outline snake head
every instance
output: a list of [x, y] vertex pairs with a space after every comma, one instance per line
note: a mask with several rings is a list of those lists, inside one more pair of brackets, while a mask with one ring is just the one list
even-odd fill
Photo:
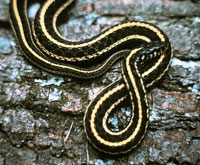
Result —
[[163, 53], [164, 55], [167, 50], [169, 45], [165, 42], [161, 42], [155, 41], [156, 42], [152, 42], [147, 44], [139, 51], [139, 55], [138, 55], [139, 57], [137, 61], [140, 63], [144, 63], [149, 60], [155, 59], [157, 57], [161, 56]]

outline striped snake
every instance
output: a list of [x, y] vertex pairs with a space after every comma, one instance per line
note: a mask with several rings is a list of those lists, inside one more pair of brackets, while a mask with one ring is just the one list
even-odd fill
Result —
[[[66, 75], [82, 79], [92, 79], [100, 76], [106, 72], [117, 60], [122, 59], [122, 78], [114, 82], [108, 86], [91, 102], [86, 110], [83, 122], [87, 138], [96, 148], [103, 152], [111, 154], [118, 154], [125, 153], [136, 147], [143, 139], [147, 129], [148, 125], [149, 112], [146, 91], [162, 78], [169, 68], [173, 54], [168, 38], [159, 28], [151, 24], [143, 22], [127, 22], [116, 25], [93, 37], [82, 41], [71, 41], [61, 36], [57, 28], [58, 21], [63, 17], [63, 13], [71, 6], [74, 0], [47, 0], [45, 1], [32, 22], [28, 19], [27, 12], [27, 0], [11, 0], [9, 9], [10, 15], [10, 21], [21, 50], [27, 59], [36, 66], [48, 72], [60, 75]], [[108, 122], [109, 115], [117, 109], [130, 105], [131, 109], [131, 115], [130, 120], [126, 126], [120, 131], [113, 131], [108, 128]]]

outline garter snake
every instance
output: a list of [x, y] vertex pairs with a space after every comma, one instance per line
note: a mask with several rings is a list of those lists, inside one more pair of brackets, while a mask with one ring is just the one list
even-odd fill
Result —
[[[70, 7], [74, 0], [49, 0], [45, 1], [35, 17], [33, 23], [28, 19], [27, 12], [27, 0], [11, 0], [9, 9], [10, 15], [10, 21], [17, 40], [22, 52], [29, 61], [38, 67], [46, 71], [56, 74], [63, 75], [67, 75], [78, 78], [85, 79], [93, 79], [105, 73], [118, 59], [122, 59], [122, 78], [111, 84], [107, 87], [91, 102], [86, 110], [83, 122], [87, 137], [92, 144], [98, 149], [106, 153], [115, 154], [125, 153], [136, 147], [143, 139], [147, 129], [148, 125], [149, 112], [146, 91], [162, 78], [169, 68], [173, 54], [170, 43], [165, 33], [157, 27], [151, 24], [143, 22], [125, 22], [114, 26], [89, 39], [82, 41], [71, 41], [61, 36], [57, 28], [57, 22], [65, 11]], [[129, 122], [124, 129], [117, 132], [109, 130], [107, 123], [108, 117], [114, 110], [119, 109], [121, 105], [126, 104], [131, 106], [132, 112]]]

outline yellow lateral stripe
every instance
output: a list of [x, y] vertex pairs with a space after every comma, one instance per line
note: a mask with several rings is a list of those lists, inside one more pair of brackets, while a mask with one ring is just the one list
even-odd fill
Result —
[[57, 18], [62, 11], [74, 1], [75, 0], [67, 0], [66, 3], [63, 4], [57, 11], [53, 17], [53, 23], [52, 21], [54, 30], [56, 32], [59, 37], [61, 37], [61, 38], [66, 40], [67, 39], [63, 37], [58, 31], [56, 24]]
[[165, 56], [165, 54], [162, 54], [158, 61], [157, 61], [155, 65], [148, 70], [142, 74], [142, 77], [144, 77], [148, 75], [154, 71], [160, 64], [163, 60]]
[[136, 26], [140, 27], [144, 27], [151, 30], [156, 33], [161, 40], [162, 41], [164, 41], [164, 37], [158, 29], [148, 24], [137, 22], [130, 22], [119, 25], [112, 28], [101, 35], [95, 39], [88, 42], [85, 42], [81, 44], [68, 44], [60, 42], [52, 37], [47, 31], [45, 24], [44, 17], [45, 19], [45, 13], [46, 11], [49, 7], [55, 0], [49, 0], [43, 5], [40, 16], [41, 27], [43, 31], [43, 32], [48, 39], [55, 44], [61, 46], [61, 47], [70, 48], [78, 48], [87, 46], [93, 44], [109, 35], [109, 34], [113, 33], [118, 30], [123, 28]]
[[[91, 130], [93, 133], [95, 137], [99, 141], [103, 144], [109, 146], [117, 147], [122, 146], [126, 144], [132, 140], [137, 134], [140, 129], [142, 120], [142, 107], [140, 103], [140, 95], [136, 86], [135, 80], [134, 79], [132, 74], [131, 77], [131, 81], [135, 91], [138, 103], [139, 113], [139, 117], [138, 122], [136, 128], [132, 134], [131, 136], [126, 139], [119, 142], [116, 142], [108, 141], [99, 136], [95, 128], [95, 117], [97, 112], [99, 108], [102, 103], [103, 102], [110, 96], [108, 95], [113, 95], [115, 92], [123, 87], [122, 85], [113, 89], [107, 93], [99, 100], [95, 106], [95, 107], [92, 112], [91, 116], [91, 120], [90, 122], [91, 126]], [[128, 72], [131, 74], [131, 69], [129, 63], [129, 61], [131, 57], [138, 49], [134, 49], [127, 58], [126, 63]]]
[[[124, 129], [122, 131], [114, 132], [109, 130], [107, 126], [106, 122], [109, 116], [109, 115], [114, 108], [125, 99], [127, 98], [127, 96], [123, 96], [125, 97], [122, 97], [115, 102], [115, 103], [110, 106], [110, 107], [106, 112], [103, 118], [103, 120], [102, 125], [105, 131], [106, 132], [111, 135], [119, 135], [125, 132], [130, 127], [128, 126]], [[130, 121], [128, 125], [130, 125], [131, 122]]]
[[147, 87], [147, 88], [151, 86], [156, 82], [159, 80], [160, 80], [160, 79], [168, 70], [171, 64], [172, 59], [173, 55], [173, 49], [171, 49], [171, 53], [170, 56], [171, 54], [170, 61], [169, 60], [168, 64], [166, 68], [159, 77], [158, 77], [153, 81], [145, 86]]
[[[128, 36], [119, 40], [113, 44], [108, 47], [107, 47], [104, 49], [91, 55], [87, 55], [82, 57], [72, 57], [58, 56], [58, 55], [53, 53], [49, 51], [41, 44], [37, 38], [36, 36], [35, 38], [37, 43], [46, 54], [51, 56], [51, 57], [55, 58], [59, 60], [73, 62], [78, 61], [82, 61], [94, 58], [105, 53], [109, 51], [115, 47], [123, 43], [124, 42], [126, 42], [130, 40], [137, 39], [142, 40], [149, 43], [150, 42], [152, 41], [148, 38], [144, 36], [136, 35], [131, 35], [129, 36]], [[33, 32], [35, 33], [34, 29]]]

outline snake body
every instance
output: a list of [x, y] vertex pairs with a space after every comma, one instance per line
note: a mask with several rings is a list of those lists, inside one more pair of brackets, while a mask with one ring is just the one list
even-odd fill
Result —
[[[71, 41], [61, 36], [57, 28], [57, 23], [62, 15], [72, 4], [74, 0], [49, 0], [45, 1], [35, 17], [33, 23], [28, 19], [27, 12], [27, 0], [11, 0], [9, 9], [10, 15], [10, 21], [17, 40], [22, 52], [29, 61], [38, 67], [46, 71], [54, 74], [70, 76], [83, 79], [92, 79], [100, 76], [106, 72], [117, 60], [122, 59], [122, 78], [111, 84], [102, 91], [89, 105], [85, 113], [84, 120], [84, 126], [87, 137], [92, 144], [98, 149], [103, 152], [111, 154], [118, 154], [125, 153], [136, 147], [143, 139], [147, 129], [148, 125], [149, 112], [146, 91], [162, 78], [169, 68], [173, 54], [169, 41], [164, 32], [154, 25], [144, 22], [127, 22], [116, 25], [97, 35], [89, 39], [82, 41]], [[131, 105], [132, 113], [129, 122], [125, 128], [117, 132], [110, 130], [107, 125], [107, 121], [110, 114], [117, 109], [119, 109], [123, 106]]]

